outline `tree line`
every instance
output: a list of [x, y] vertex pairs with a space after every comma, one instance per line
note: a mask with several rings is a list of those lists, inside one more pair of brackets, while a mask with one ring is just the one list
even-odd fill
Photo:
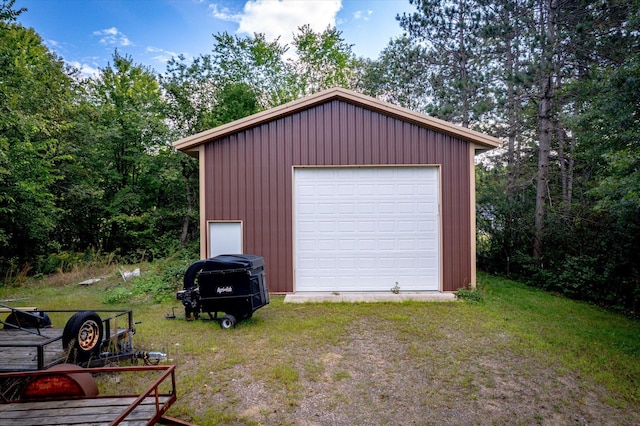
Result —
[[522, 278], [542, 288], [624, 309], [637, 310], [640, 303], [640, 6], [639, 0], [410, 0], [416, 10], [396, 17], [405, 34], [389, 42], [377, 59], [358, 58], [336, 27], [315, 33], [309, 26], [299, 27], [290, 46], [258, 34], [243, 37], [222, 33], [212, 35], [212, 50], [191, 60], [176, 56], [161, 75], [115, 50], [112, 61], [91, 78], [83, 77], [47, 48], [35, 30], [23, 27], [13, 1], [4, 0], [0, 10], [0, 265], [7, 278], [28, 264], [34, 272], [50, 273], [69, 259], [105, 252], [125, 261], [163, 257], [197, 238], [198, 190], [197, 162], [171, 148], [172, 141], [330, 87], [341, 86], [502, 138], [505, 146], [477, 157], [478, 263], [483, 270]]

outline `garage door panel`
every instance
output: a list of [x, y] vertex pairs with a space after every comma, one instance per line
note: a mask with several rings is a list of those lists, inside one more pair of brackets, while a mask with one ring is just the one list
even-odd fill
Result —
[[395, 204], [391, 202], [378, 202], [377, 205], [377, 209], [376, 213], [383, 215], [386, 214], [394, 214], [395, 212]]
[[398, 250], [412, 251], [412, 252], [417, 249], [415, 239], [411, 238], [412, 239], [403, 239], [401, 238], [397, 240]]
[[295, 278], [296, 291], [390, 291], [397, 281], [402, 290], [439, 290], [439, 262], [438, 169], [433, 167], [371, 168], [301, 168], [294, 171], [294, 198]]
[[331, 233], [336, 231], [336, 222], [333, 220], [321, 220], [313, 222], [316, 231], [326, 233]]
[[365, 219], [361, 219], [357, 224], [357, 229], [359, 233], [369, 233], [374, 232], [376, 228], [375, 229], [376, 222], [374, 221], [369, 220]]
[[357, 242], [355, 238], [347, 239], [343, 238], [339, 238], [336, 245], [337, 246], [337, 250], [346, 250], [350, 251], [352, 250], [356, 250], [357, 246]]
[[312, 214], [316, 212], [317, 205], [314, 203], [308, 202], [306, 203], [301, 203], [297, 205], [297, 209], [298, 213], [304, 214], [307, 215]]
[[376, 212], [376, 204], [373, 202], [361, 202], [356, 205], [356, 212], [359, 216], [366, 215], [374, 215]]
[[357, 187], [357, 195], [362, 196], [371, 196], [375, 194], [375, 185], [373, 184], [358, 184]]
[[315, 212], [320, 215], [330, 215], [334, 216], [336, 212], [337, 208], [336, 204], [332, 203], [324, 202], [319, 202], [315, 204]]
[[335, 223], [338, 230], [338, 232], [343, 233], [353, 233], [357, 230], [356, 220], [346, 220]]
[[396, 223], [396, 228], [398, 232], [405, 232], [412, 233], [416, 232], [416, 220], [398, 220]]

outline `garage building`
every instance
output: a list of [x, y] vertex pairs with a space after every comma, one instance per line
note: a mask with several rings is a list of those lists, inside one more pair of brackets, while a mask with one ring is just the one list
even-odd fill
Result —
[[394, 288], [402, 292], [449, 292], [475, 286], [475, 194], [474, 157], [477, 152], [497, 147], [499, 139], [344, 89], [336, 87], [177, 141], [174, 147], [199, 159], [201, 258], [230, 253], [249, 253], [264, 256], [269, 291], [276, 293], [333, 292], [388, 293]]

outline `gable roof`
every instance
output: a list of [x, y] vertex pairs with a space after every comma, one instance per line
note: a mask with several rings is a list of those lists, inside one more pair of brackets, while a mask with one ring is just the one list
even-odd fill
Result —
[[426, 115], [342, 88], [332, 88], [252, 115], [175, 141], [172, 145], [180, 151], [193, 152], [201, 145], [227, 135], [277, 119], [317, 105], [335, 100], [339, 100], [379, 112], [386, 115], [462, 139], [475, 144], [480, 148], [489, 149], [500, 146], [500, 140], [494, 137]]

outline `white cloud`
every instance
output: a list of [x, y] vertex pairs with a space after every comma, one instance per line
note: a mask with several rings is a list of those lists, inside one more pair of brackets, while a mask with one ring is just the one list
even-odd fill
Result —
[[367, 21], [368, 21], [370, 16], [374, 13], [373, 12], [372, 10], [367, 10], [366, 12], [359, 10], [354, 13], [354, 18], [355, 20], [359, 20], [361, 19]]
[[242, 15], [240, 14], [233, 14], [228, 7], [220, 7], [214, 3], [209, 5], [209, 9], [213, 17], [224, 21], [233, 22], [239, 23], [241, 19]]
[[92, 32], [94, 36], [100, 36], [100, 43], [109, 46], [118, 46], [122, 47], [127, 46], [132, 46], [133, 44], [128, 38], [125, 34], [121, 33], [116, 27], [112, 27], [107, 29]]
[[336, 16], [342, 5], [342, 0], [248, 0], [245, 4], [241, 14], [233, 14], [226, 8], [220, 8], [214, 3], [210, 7], [214, 17], [227, 21], [239, 23], [237, 32], [241, 34], [253, 35], [255, 33], [263, 33], [269, 41], [280, 37], [280, 44], [290, 44], [293, 38], [293, 34], [298, 32], [299, 27], [308, 24], [313, 31], [320, 32], [325, 30], [329, 26], [336, 26]]
[[61, 47], [60, 43], [55, 40], [48, 39], [50, 40], [44, 40], [45, 45], [52, 49], [57, 49]]
[[85, 77], [92, 78], [98, 76], [100, 71], [99, 68], [90, 65], [86, 63], [82, 63], [77, 61], [73, 61], [68, 64], [79, 70], [80, 74]]
[[171, 59], [179, 56], [179, 54], [175, 52], [164, 50], [166, 49], [158, 48], [153, 46], [149, 46], [144, 50], [148, 53], [155, 53], [156, 55], [152, 57], [153, 60], [162, 63], [166, 64]]

